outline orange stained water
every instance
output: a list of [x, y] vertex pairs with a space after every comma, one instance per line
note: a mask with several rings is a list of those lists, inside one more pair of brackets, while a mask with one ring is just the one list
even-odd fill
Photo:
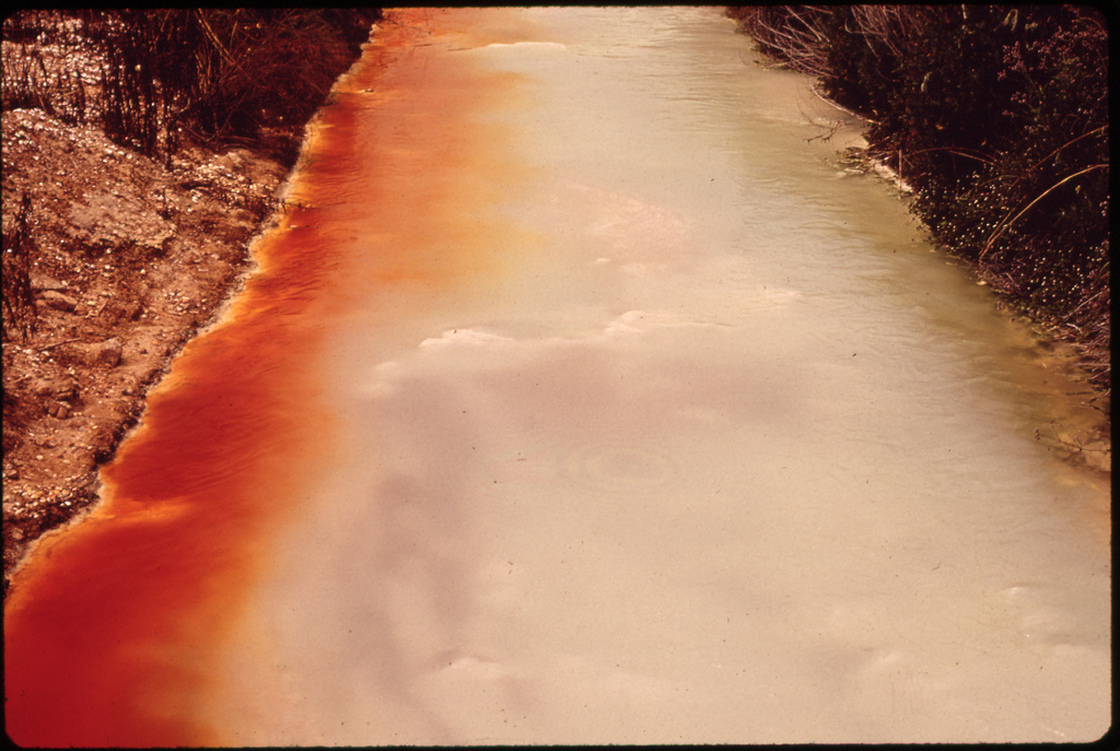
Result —
[[[290, 185], [288, 199], [298, 205], [253, 246], [259, 267], [220, 324], [189, 344], [149, 400], [142, 423], [103, 472], [102, 502], [80, 523], [43, 539], [16, 577], [5, 613], [6, 730], [17, 743], [28, 746], [209, 745], [220, 738], [192, 712], [198, 697], [213, 688], [213, 655], [258, 573], [270, 534], [299, 500], [303, 483], [332, 448], [332, 419], [320, 403], [317, 365], [324, 327], [343, 312], [342, 250], [351, 248], [353, 217], [346, 215], [359, 193], [367, 210], [361, 221], [378, 232], [377, 258], [362, 260], [370, 284], [440, 286], [489, 270], [486, 259], [470, 257], [470, 237], [457, 237], [432, 212], [458, 219], [487, 198], [441, 177], [463, 171], [465, 159], [475, 171], [487, 168], [485, 150], [466, 147], [494, 135], [477, 133], [463, 118], [475, 101], [501, 95], [503, 81], [451, 65], [408, 66], [397, 60], [412, 54], [422, 18], [406, 13], [380, 31], [366, 65], [335, 90], [343, 104], [324, 111], [305, 145], [304, 163]], [[384, 123], [374, 138], [355, 143], [354, 118], [358, 111], [344, 100], [361, 96]], [[412, 176], [420, 201], [382, 190], [377, 177], [382, 167]], [[442, 240], [465, 250], [454, 263], [416, 255], [416, 250]]]
[[[259, 266], [220, 324], [190, 344], [151, 397], [142, 424], [103, 473], [103, 501], [84, 521], [42, 541], [15, 581], [5, 615], [8, 732], [23, 745], [286, 745], [290, 744], [1085, 740], [1108, 727], [1109, 489], [1097, 474], [1057, 463], [1030, 434], [1064, 406], [1059, 368], [963, 274], [927, 251], [890, 188], [830, 166], [839, 144], [808, 140], [842, 117], [813, 98], [803, 77], [751, 66], [750, 44], [716, 8], [536, 8], [394, 11], [311, 127], [286, 197], [297, 206], [253, 246]], [[835, 139], [853, 137], [857, 125], [843, 122]]]

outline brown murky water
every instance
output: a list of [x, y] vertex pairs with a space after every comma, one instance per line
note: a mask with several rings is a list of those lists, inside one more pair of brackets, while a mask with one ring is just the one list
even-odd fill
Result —
[[290, 196], [306, 204], [256, 246], [262, 269], [226, 320], [186, 351], [107, 475], [106, 500], [92, 518], [43, 544], [16, 584], [6, 616], [9, 732], [20, 742], [223, 745], [1091, 740], [1110, 724], [1110, 491], [1106, 477], [1059, 462], [1032, 434], [1055, 413], [1071, 409], [1059, 367], [958, 268], [929, 250], [889, 185], [833, 167], [834, 153], [857, 129], [844, 122], [830, 143], [817, 139], [837, 117], [799, 76], [757, 68], [747, 40], [714, 8], [413, 10], [392, 16], [312, 131]]

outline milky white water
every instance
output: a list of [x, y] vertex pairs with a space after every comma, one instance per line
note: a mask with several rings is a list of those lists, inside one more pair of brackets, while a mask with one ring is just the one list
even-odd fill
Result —
[[[441, 33], [446, 14], [431, 13], [432, 50], [493, 75], [516, 73], [511, 94], [472, 115], [501, 134], [519, 173], [476, 188], [496, 194], [477, 221], [510, 224], [498, 254], [516, 261], [480, 289], [417, 295], [372, 289], [332, 340], [333, 399], [346, 455], [317, 488], [262, 597], [251, 665], [267, 664], [272, 693], [247, 692], [261, 717], [240, 726], [245, 742], [378, 743], [1084, 740], [1105, 732], [1110, 715], [1108, 488], [1055, 463], [1029, 431], [1035, 405], [1017, 382], [1029, 343], [959, 269], [929, 253], [890, 187], [869, 178], [843, 178], [828, 161], [838, 144], [813, 142], [813, 120], [842, 117], [812, 98], [802, 77], [758, 69], [745, 39], [714, 9], [562, 9], [485, 12], [460, 31]], [[431, 255], [456, 252], [435, 242]]]
[[[964, 271], [928, 248], [890, 184], [837, 169], [834, 155], [858, 130], [847, 122], [828, 143], [818, 137], [844, 116], [817, 100], [803, 77], [764, 69], [719, 8], [413, 10], [409, 42], [338, 98], [356, 134], [328, 231], [344, 246], [319, 359], [331, 458], [299, 491], [299, 510], [270, 548], [239, 625], [222, 641], [220, 685], [194, 708], [230, 744], [1061, 741], [1097, 739], [1110, 726], [1110, 493], [1106, 477], [1059, 462], [1032, 435], [1063, 404], [1057, 367]], [[433, 108], [393, 120], [415, 95]]]

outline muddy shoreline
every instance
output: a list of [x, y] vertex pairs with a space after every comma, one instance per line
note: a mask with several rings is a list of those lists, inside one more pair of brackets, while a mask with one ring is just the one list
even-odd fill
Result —
[[[98, 468], [110, 461], [123, 438], [142, 418], [147, 390], [161, 380], [173, 358], [203, 329], [216, 321], [254, 267], [250, 249], [255, 238], [288, 209], [280, 196], [308, 126], [335, 80], [360, 58], [379, 11], [179, 12], [22, 11], [4, 19], [3, 191], [4, 260], [3, 432], [4, 592], [31, 542], [79, 515], [99, 499]], [[256, 61], [261, 78], [292, 81], [287, 88], [230, 78], [248, 60]], [[197, 55], [169, 61], [154, 60], [166, 39], [178, 39]], [[134, 65], [151, 80], [118, 74]], [[219, 120], [217, 130], [206, 118], [207, 111]]]
[[14, 222], [24, 195], [30, 199], [27, 221], [33, 241], [29, 270], [35, 310], [33, 327], [26, 336], [4, 342], [4, 443], [3, 472], [4, 584], [6, 593], [11, 575], [33, 540], [80, 514], [98, 499], [98, 471], [143, 414], [146, 391], [161, 379], [173, 357], [201, 330], [215, 321], [253, 266], [250, 241], [271, 222], [287, 170], [276, 161], [242, 148], [216, 152], [194, 147], [175, 156], [169, 170], [138, 153], [113, 144], [95, 129], [69, 126], [36, 110], [16, 110], [3, 113], [4, 155], [3, 209], [5, 227]]

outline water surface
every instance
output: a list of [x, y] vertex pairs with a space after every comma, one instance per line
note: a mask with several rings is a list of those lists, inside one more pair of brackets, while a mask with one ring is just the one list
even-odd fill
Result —
[[[247, 462], [236, 482], [269, 484], [278, 512], [230, 525], [252, 552], [222, 596], [222, 630], [202, 641], [165, 635], [159, 649], [205, 671], [205, 686], [164, 688], [189, 697], [173, 715], [226, 744], [1088, 741], [1107, 731], [1110, 715], [1109, 489], [1106, 476], [1059, 461], [1032, 434], [1063, 402], [1064, 382], [1025, 328], [1000, 311], [990, 294], [926, 244], [891, 185], [837, 168], [834, 155], [859, 129], [813, 95], [804, 77], [759, 68], [749, 43], [716, 8], [414, 10], [390, 16], [315, 127], [290, 196], [309, 205], [275, 230], [276, 251], [258, 250], [266, 276], [284, 256], [302, 260], [261, 293], [258, 317], [297, 339], [269, 363], [312, 382], [270, 408], [286, 418], [308, 412], [299, 429], [257, 434], [272, 462]], [[122, 451], [118, 475], [144, 459]], [[216, 329], [210, 349], [232, 336]]]

